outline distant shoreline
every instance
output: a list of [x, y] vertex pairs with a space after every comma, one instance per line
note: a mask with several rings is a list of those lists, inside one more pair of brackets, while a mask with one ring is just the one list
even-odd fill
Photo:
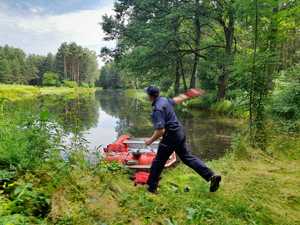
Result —
[[96, 88], [77, 87], [73, 88], [65, 87], [41, 87], [25, 85], [12, 85], [0, 84], [0, 99], [6, 99], [10, 101], [17, 101], [25, 99], [35, 98], [39, 96], [50, 95], [61, 95], [76, 96], [79, 94], [91, 94], [95, 92]]

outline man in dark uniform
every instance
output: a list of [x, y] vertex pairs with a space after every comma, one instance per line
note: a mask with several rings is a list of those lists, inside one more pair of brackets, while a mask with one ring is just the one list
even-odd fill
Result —
[[145, 89], [145, 90], [149, 98], [152, 103], [153, 111], [151, 115], [153, 124], [155, 131], [150, 139], [145, 140], [145, 145], [151, 145], [153, 142], [162, 137], [156, 156], [152, 164], [148, 181], [148, 191], [155, 193], [157, 189], [159, 178], [164, 166], [174, 150], [183, 163], [195, 170], [198, 174], [208, 182], [210, 182], [210, 191], [215, 192], [219, 188], [219, 184], [221, 181], [221, 176], [217, 175], [198, 158], [191, 154], [187, 147], [185, 134], [183, 128], [174, 111], [174, 106], [193, 97], [199, 96], [204, 94], [204, 90], [195, 89], [191, 89], [186, 94], [182, 94], [172, 99], [159, 96], [159, 88], [152, 86]]

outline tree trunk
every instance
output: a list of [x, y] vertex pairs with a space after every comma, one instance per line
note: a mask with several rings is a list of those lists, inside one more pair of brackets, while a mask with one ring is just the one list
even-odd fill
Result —
[[199, 57], [199, 52], [196, 50], [200, 48], [200, 35], [201, 31], [200, 16], [200, 0], [195, 0], [195, 8], [196, 6], [195, 13], [195, 19], [194, 23], [195, 31], [195, 47], [194, 60], [193, 67], [192, 71], [190, 84], [190, 88], [195, 88], [196, 86], [196, 79], [198, 67]]
[[77, 83], [80, 84], [80, 62], [78, 59], [77, 64]]
[[231, 9], [229, 12], [229, 21], [227, 27], [224, 21], [223, 26], [225, 41], [225, 57], [224, 62], [222, 66], [222, 71], [218, 79], [218, 92], [217, 97], [219, 101], [225, 98], [226, 94], [227, 86], [228, 79], [230, 74], [230, 69], [233, 63], [234, 55], [232, 48], [233, 47], [234, 37], [234, 17], [233, 12]]
[[175, 41], [175, 48], [177, 52], [176, 55], [176, 64], [175, 75], [174, 92], [176, 96], [179, 93], [180, 89], [180, 82], [181, 76], [180, 72], [181, 64], [181, 56], [179, 51], [180, 47], [180, 37], [178, 37], [178, 30], [180, 25], [179, 23], [179, 19], [177, 16], [173, 21], [173, 29]]
[[249, 101], [249, 119], [250, 137], [250, 141], [252, 146], [255, 147], [255, 127], [254, 125], [256, 117], [255, 106], [255, 89], [254, 91], [255, 85], [255, 80], [257, 76], [256, 60], [257, 54], [258, 34], [258, 0], [254, 0], [255, 12], [255, 18], [254, 31], [253, 50], [253, 55], [252, 70], [250, 80]]
[[180, 73], [180, 64], [178, 58], [176, 61], [176, 68], [175, 77], [174, 92], [176, 96], [179, 92], [180, 86], [180, 76], [181, 78]]
[[64, 79], [67, 79], [67, 66], [66, 57], [64, 54]]
[[269, 29], [269, 35], [268, 40], [269, 38], [269, 45], [268, 47], [271, 54], [269, 58], [268, 59], [269, 61], [266, 68], [268, 88], [273, 88], [273, 75], [276, 70], [278, 67], [278, 63], [273, 63], [277, 60], [278, 52], [278, 47], [277, 38], [278, 26], [276, 17], [278, 12], [278, 6], [276, 7], [274, 7], [272, 11], [273, 15], [271, 18], [271, 21]]
[[71, 70], [71, 72], [72, 80], [75, 81], [74, 68], [74, 59], [72, 59]]
[[218, 92], [217, 97], [218, 101], [219, 101], [225, 98], [226, 92], [227, 83], [227, 79], [226, 77], [228, 76], [227, 71], [224, 70], [226, 70], [225, 65], [222, 65], [222, 72], [218, 79]]
[[180, 56], [179, 63], [180, 61], [181, 74], [183, 82], [184, 90], [187, 91], [187, 89], [188, 89], [186, 80], [185, 75], [184, 69], [182, 61], [182, 59]]

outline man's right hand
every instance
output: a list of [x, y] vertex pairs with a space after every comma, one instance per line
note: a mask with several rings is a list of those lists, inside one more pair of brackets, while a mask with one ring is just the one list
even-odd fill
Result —
[[201, 96], [205, 94], [205, 91], [201, 89], [200, 89], [192, 88], [194, 89], [190, 89], [185, 93], [175, 97], [173, 99], [176, 104], [179, 104], [183, 102], [192, 98]]
[[183, 93], [190, 98], [197, 97], [201, 96], [205, 94], [205, 91], [202, 89], [191, 88], [193, 89], [189, 89], [186, 93]]

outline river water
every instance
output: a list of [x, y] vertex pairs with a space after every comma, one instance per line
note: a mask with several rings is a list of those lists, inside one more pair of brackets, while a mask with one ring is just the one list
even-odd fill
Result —
[[[151, 104], [128, 96], [123, 91], [97, 91], [94, 96], [84, 97], [79, 97], [75, 99], [71, 99], [60, 96], [45, 96], [38, 99], [19, 102], [14, 104], [15, 110], [21, 110], [25, 113], [40, 113], [46, 111], [52, 120], [59, 125], [70, 143], [76, 137], [85, 142], [90, 152], [94, 152], [98, 146], [105, 146], [117, 139], [117, 137], [123, 134], [129, 134], [135, 137], [146, 137], [150, 136], [153, 130], [150, 118]], [[188, 143], [193, 153], [205, 160], [216, 159], [222, 156], [230, 146], [231, 136], [239, 127], [239, 121], [225, 117], [219, 116], [206, 112], [198, 110], [189, 110], [177, 108], [178, 117], [186, 129]]]

